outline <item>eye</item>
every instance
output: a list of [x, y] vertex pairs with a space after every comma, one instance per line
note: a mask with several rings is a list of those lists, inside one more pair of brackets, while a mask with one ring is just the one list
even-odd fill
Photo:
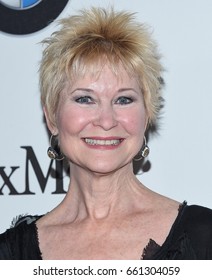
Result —
[[74, 100], [78, 103], [83, 104], [93, 104], [94, 102], [91, 97], [87, 96], [80, 96], [82, 97], [78, 97]]
[[122, 105], [126, 105], [132, 103], [133, 102], [133, 98], [124, 96], [120, 96], [116, 101], [115, 103], [118, 104]]

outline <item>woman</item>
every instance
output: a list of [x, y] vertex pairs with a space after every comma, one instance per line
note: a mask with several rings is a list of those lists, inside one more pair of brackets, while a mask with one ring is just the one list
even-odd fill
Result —
[[48, 127], [51, 134], [51, 146], [48, 150], [48, 155], [57, 160], [66, 159], [70, 165], [71, 179], [68, 191], [63, 201], [55, 209], [43, 216], [29, 216], [19, 219], [13, 228], [0, 235], [0, 259], [137, 259], [212, 259], [212, 210], [198, 206], [189, 206], [185, 203], [178, 202], [153, 192], [142, 184], [133, 173], [133, 161], [141, 159], [148, 155], [149, 149], [146, 143], [145, 133], [149, 127], [156, 124], [162, 100], [161, 95], [162, 68], [156, 46], [145, 26], [135, 22], [134, 15], [127, 12], [116, 12], [112, 9], [93, 8], [81, 11], [78, 15], [69, 17], [61, 21], [61, 29], [43, 42], [47, 45], [44, 51], [40, 69], [40, 78], [41, 98]]

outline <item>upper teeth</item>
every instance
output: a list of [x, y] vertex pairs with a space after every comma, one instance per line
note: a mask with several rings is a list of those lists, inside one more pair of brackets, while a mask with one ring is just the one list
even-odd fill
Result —
[[112, 140], [99, 140], [95, 139], [85, 138], [85, 142], [91, 145], [117, 145], [121, 142], [120, 141], [119, 139], [114, 140], [116, 139]]

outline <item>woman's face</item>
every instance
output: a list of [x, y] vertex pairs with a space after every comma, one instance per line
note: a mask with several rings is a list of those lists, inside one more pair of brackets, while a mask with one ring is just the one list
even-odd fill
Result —
[[147, 117], [142, 94], [135, 77], [129, 77], [125, 70], [121, 67], [117, 76], [112, 72], [108, 66], [105, 66], [97, 77], [89, 75], [82, 78], [78, 78], [73, 84], [66, 87], [62, 93], [56, 116], [57, 131], [60, 145], [62, 151], [71, 162], [90, 171], [103, 174], [114, 171], [128, 164], [131, 164], [133, 158], [138, 152], [142, 146], [144, 133], [147, 122]]

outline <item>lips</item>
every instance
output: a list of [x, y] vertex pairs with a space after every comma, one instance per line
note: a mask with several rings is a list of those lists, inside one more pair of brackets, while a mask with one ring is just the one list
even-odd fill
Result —
[[109, 138], [104, 139], [94, 138], [86, 138], [82, 139], [89, 145], [94, 146], [116, 146], [120, 144], [124, 139], [125, 138], [113, 138], [107, 139]]

